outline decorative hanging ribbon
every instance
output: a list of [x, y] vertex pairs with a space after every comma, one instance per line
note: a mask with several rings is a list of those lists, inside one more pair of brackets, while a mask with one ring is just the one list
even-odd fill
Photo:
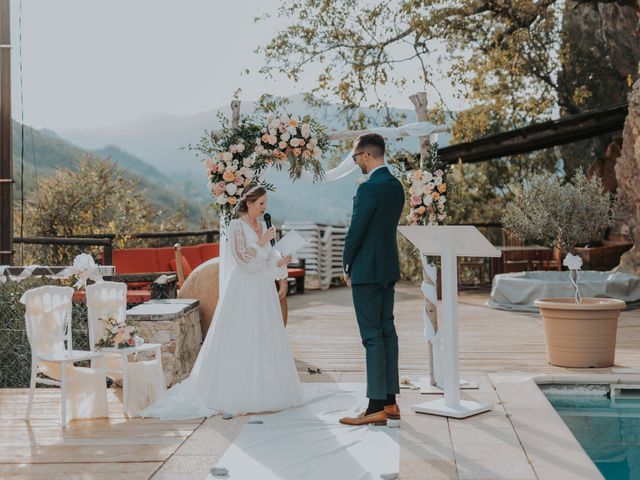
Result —
[[87, 279], [96, 282], [102, 282], [102, 277], [100, 271], [100, 267], [95, 262], [92, 256], [88, 254], [81, 254], [76, 256], [72, 267], [67, 267], [56, 273], [49, 266], [31, 265], [27, 266], [17, 275], [6, 273], [11, 266], [5, 265], [0, 265], [0, 283], [5, 283], [8, 279], [12, 281], [19, 282], [33, 276], [33, 272], [37, 269], [48, 271], [48, 274], [38, 275], [38, 277], [43, 277], [53, 279], [66, 279], [72, 276], [76, 276], [77, 282], [73, 285], [77, 289], [86, 286]]

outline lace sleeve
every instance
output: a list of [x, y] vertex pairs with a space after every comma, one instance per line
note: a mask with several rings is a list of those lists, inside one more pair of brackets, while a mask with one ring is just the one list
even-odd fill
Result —
[[267, 254], [256, 243], [249, 242], [242, 227], [236, 220], [230, 224], [230, 234], [229, 236], [231, 253], [237, 265], [244, 270], [251, 272], [256, 272], [266, 265]]

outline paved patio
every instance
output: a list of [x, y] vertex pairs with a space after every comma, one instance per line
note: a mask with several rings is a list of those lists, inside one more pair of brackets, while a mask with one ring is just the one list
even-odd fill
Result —
[[[581, 374], [608, 375], [612, 370], [574, 370], [550, 366], [546, 362], [541, 319], [537, 315], [499, 311], [483, 306], [488, 297], [486, 293], [463, 293], [460, 298], [460, 364], [462, 377], [479, 383], [479, 390], [462, 392], [462, 398], [495, 403], [494, 411], [463, 420], [457, 420], [412, 413], [410, 406], [437, 397], [404, 390], [400, 397], [403, 420], [400, 435], [400, 479], [493, 479], [600, 478], [598, 472], [530, 379], [533, 373], [560, 376]], [[239, 433], [249, 417], [240, 417], [225, 421], [220, 416], [189, 422], [162, 422], [151, 419], [126, 419], [122, 412], [120, 389], [109, 389], [110, 419], [76, 422], [64, 432], [57, 426], [59, 393], [51, 390], [38, 392], [32, 422], [28, 425], [23, 419], [27, 399], [26, 390], [0, 390], [0, 478], [54, 478], [203, 479]], [[364, 382], [364, 354], [359, 338], [348, 288], [339, 288], [324, 292], [314, 291], [289, 298], [290, 310], [288, 332], [302, 380], [306, 382]], [[396, 302], [396, 323], [400, 341], [400, 375], [427, 376], [427, 357], [421, 316], [422, 298], [417, 286], [405, 284], [398, 286]], [[618, 334], [617, 367], [640, 368], [640, 310], [622, 313]], [[308, 368], [321, 370], [322, 374], [308, 374]]]

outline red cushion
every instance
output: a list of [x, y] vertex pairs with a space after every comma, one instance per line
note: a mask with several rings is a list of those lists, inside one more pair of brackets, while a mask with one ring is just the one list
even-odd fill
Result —
[[200, 252], [199, 246], [195, 245], [196, 246], [185, 246], [181, 248], [182, 256], [187, 259], [191, 267], [194, 268], [203, 263], [203, 261]]
[[203, 262], [219, 256], [219, 243], [206, 243], [199, 245], [200, 254]]
[[159, 271], [173, 271], [170, 266], [170, 262], [173, 260], [175, 265], [175, 247], [163, 247], [161, 248], [156, 248], [156, 252], [158, 260]]
[[[182, 267], [185, 280], [190, 275], [192, 271], [192, 269], [187, 259], [183, 256], [181, 258]], [[169, 262], [169, 267], [170, 265], [171, 270], [177, 272], [177, 264], [175, 258]]]
[[116, 274], [157, 272], [162, 270], [159, 267], [155, 248], [137, 248], [135, 249], [113, 250], [113, 264], [116, 269]]
[[288, 271], [288, 276], [291, 277], [296, 278], [305, 276], [305, 270], [300, 268], [289, 268]]

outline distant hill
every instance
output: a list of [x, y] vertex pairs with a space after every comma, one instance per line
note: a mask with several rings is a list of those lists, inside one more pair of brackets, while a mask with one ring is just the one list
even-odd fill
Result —
[[[210, 198], [201, 163], [192, 153], [180, 149], [190, 144], [195, 144], [204, 132], [221, 128], [216, 114], [220, 111], [230, 118], [230, 107], [225, 106], [191, 115], [156, 114], [106, 127], [93, 129], [62, 129], [57, 134], [82, 148], [101, 151], [107, 145], [114, 145], [152, 166], [179, 183], [191, 200], [200, 203], [208, 203]], [[351, 199], [355, 190], [355, 181], [359, 173], [328, 185], [311, 185], [301, 182], [292, 184], [285, 173], [273, 173], [270, 178], [279, 188], [269, 199], [274, 218], [292, 220], [310, 220], [326, 223], [345, 223], [352, 207]], [[290, 98], [286, 110], [293, 115], [311, 114], [329, 129], [341, 129], [346, 126], [335, 104], [319, 108], [310, 108], [301, 94]], [[374, 125], [382, 123], [382, 112], [371, 109], [363, 109]], [[413, 150], [418, 150], [417, 138], [392, 143], [396, 148], [401, 146]], [[393, 109], [394, 114], [405, 114], [407, 123], [416, 121], [415, 112], [409, 110]], [[241, 113], [254, 113], [256, 102], [243, 102]], [[441, 135], [440, 145], [448, 144], [448, 135]]]
[[[24, 130], [24, 172], [25, 194], [35, 189], [37, 179], [51, 175], [59, 168], [74, 169], [78, 161], [86, 157], [109, 158], [132, 176], [140, 180], [147, 193], [149, 201], [168, 214], [184, 210], [192, 221], [197, 221], [202, 213], [205, 203], [194, 201], [178, 192], [182, 187], [176, 188], [165, 174], [151, 165], [112, 145], [93, 151], [88, 151], [71, 144], [50, 130], [37, 130], [25, 125]], [[17, 182], [14, 189], [16, 201], [19, 199], [22, 171], [22, 156], [21, 125], [14, 121], [13, 126], [13, 143], [14, 177]]]

